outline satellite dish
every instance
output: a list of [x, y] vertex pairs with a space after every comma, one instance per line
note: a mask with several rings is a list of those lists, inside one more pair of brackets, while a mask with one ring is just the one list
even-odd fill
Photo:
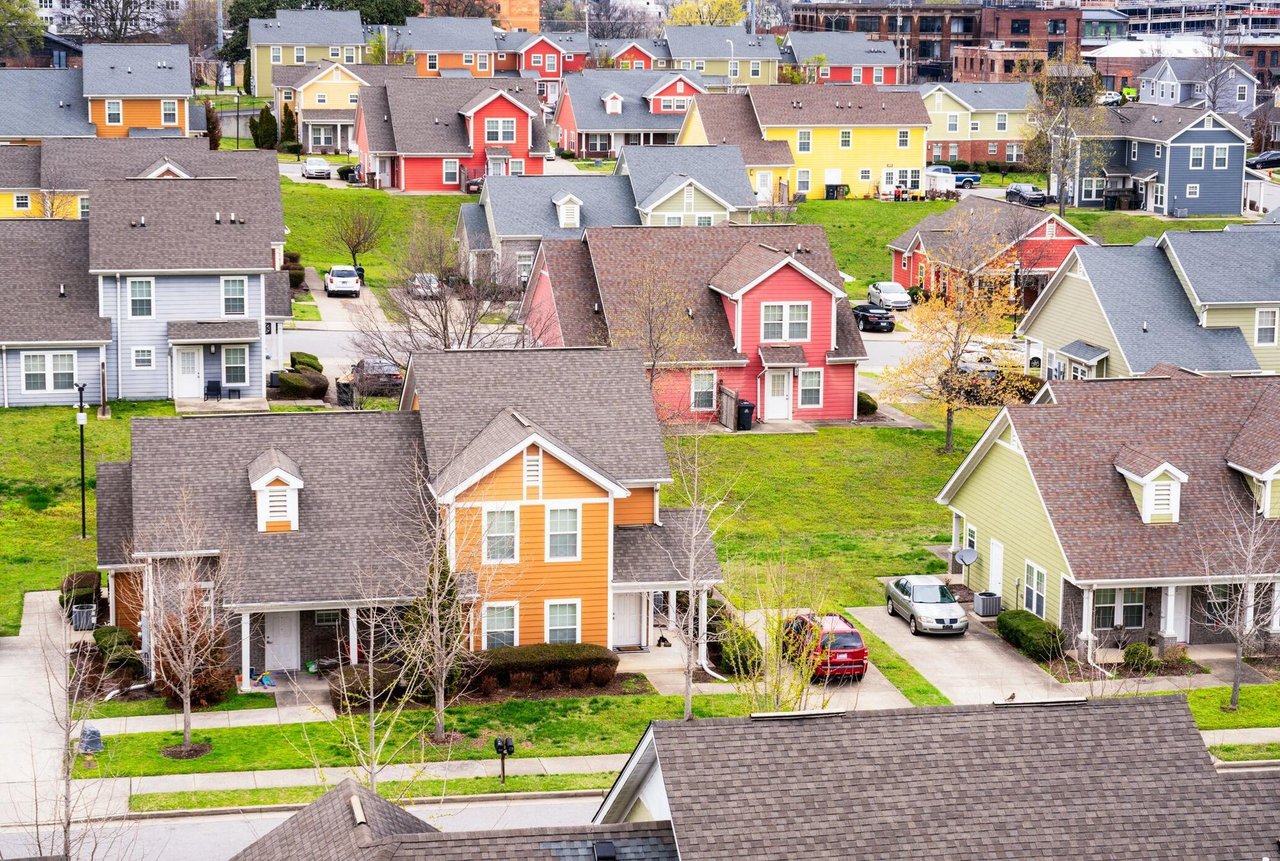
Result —
[[967, 567], [971, 565], [976, 561], [977, 553], [975, 549], [966, 547], [955, 552], [953, 559], [963, 566]]

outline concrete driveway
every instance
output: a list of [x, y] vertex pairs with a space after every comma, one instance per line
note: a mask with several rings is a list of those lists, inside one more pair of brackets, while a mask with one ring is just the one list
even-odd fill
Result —
[[1018, 702], [1070, 698], [1080, 695], [1070, 691], [971, 617], [969, 631], [962, 637], [912, 636], [901, 618], [888, 616], [884, 605], [874, 607], [848, 608], [863, 624], [892, 647], [954, 704], [976, 704], [1007, 700], [1012, 694]]
[[336, 170], [341, 165], [331, 164], [332, 172], [330, 180], [316, 179], [304, 179], [301, 174], [302, 162], [281, 162], [279, 165], [280, 174], [295, 182], [324, 185], [331, 188], [349, 188], [349, 183], [337, 178]]

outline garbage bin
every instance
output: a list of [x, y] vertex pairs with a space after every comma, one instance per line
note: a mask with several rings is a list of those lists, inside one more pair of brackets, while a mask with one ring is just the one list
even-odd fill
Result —
[[338, 407], [349, 407], [353, 406], [353, 383], [349, 381], [343, 381], [339, 380], [336, 384], [336, 398]]
[[95, 604], [75, 604], [72, 609], [72, 626], [74, 631], [91, 631], [95, 628], [97, 608]]
[[355, 268], [358, 278], [361, 284], [364, 284], [365, 278], [365, 268], [358, 264]]
[[977, 615], [985, 617], [991, 617], [998, 616], [1000, 612], [1001, 598], [999, 594], [988, 591], [976, 593], [974, 603], [974, 610]]
[[825, 200], [835, 200], [839, 199], [839, 190], [840, 186], [837, 184], [825, 184]]
[[744, 431], [750, 430], [752, 426], [754, 410], [756, 405], [751, 401], [739, 399], [737, 409], [737, 431]]

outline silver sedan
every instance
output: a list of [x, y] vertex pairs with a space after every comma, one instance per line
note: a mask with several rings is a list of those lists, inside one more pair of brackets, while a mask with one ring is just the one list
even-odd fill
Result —
[[928, 575], [913, 575], [895, 579], [886, 586], [886, 608], [889, 615], [898, 615], [906, 620], [912, 634], [933, 633], [964, 634], [968, 627], [968, 621], [965, 609], [959, 603], [943, 581], [936, 577]]

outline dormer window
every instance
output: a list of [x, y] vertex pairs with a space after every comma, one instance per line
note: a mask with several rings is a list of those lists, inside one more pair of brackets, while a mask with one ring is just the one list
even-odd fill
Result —
[[575, 229], [580, 227], [580, 210], [582, 201], [571, 194], [562, 191], [553, 198], [553, 202], [556, 206], [559, 226], [563, 229]]
[[1143, 523], [1177, 523], [1180, 518], [1181, 487], [1187, 480], [1187, 475], [1170, 464], [1127, 445], [1117, 456], [1115, 466], [1128, 483], [1130, 491], [1140, 509]]
[[259, 455], [249, 466], [250, 489], [256, 494], [257, 524], [259, 532], [286, 532], [297, 531], [299, 522], [298, 492], [304, 487], [297, 464], [281, 451], [271, 448]]
[[622, 98], [616, 94], [609, 94], [604, 99], [605, 108], [606, 114], [615, 115], [620, 115], [622, 112]]

